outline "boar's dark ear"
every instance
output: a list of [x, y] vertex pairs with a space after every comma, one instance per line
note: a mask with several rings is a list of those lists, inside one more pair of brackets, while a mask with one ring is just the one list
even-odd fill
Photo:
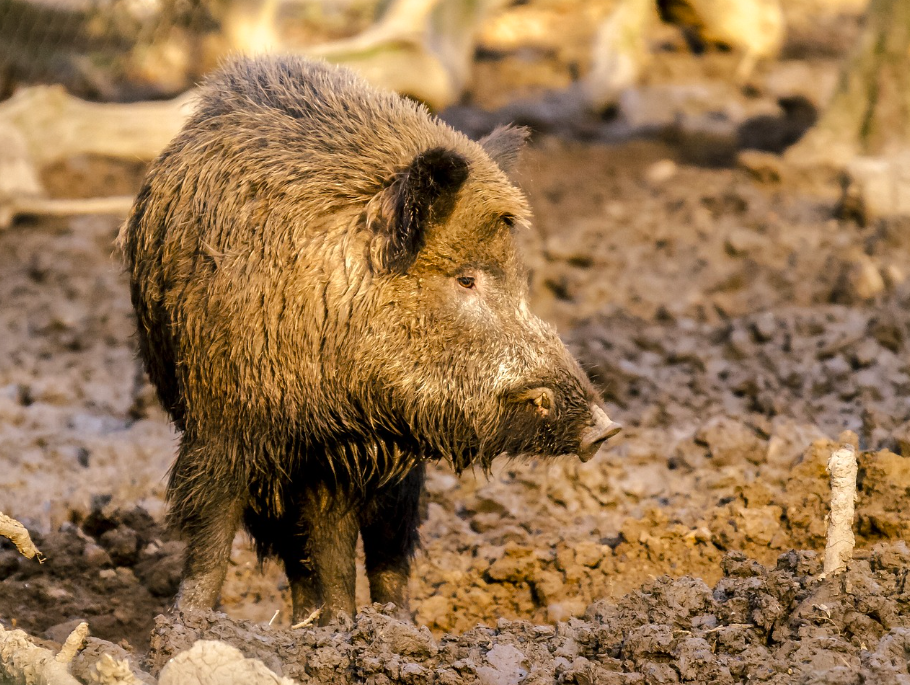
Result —
[[371, 245], [371, 260], [376, 269], [404, 272], [413, 262], [423, 243], [425, 226], [432, 213], [437, 210], [451, 209], [451, 203], [468, 176], [468, 162], [464, 157], [453, 151], [442, 148], [433, 148], [416, 156], [409, 166], [395, 176], [392, 182], [372, 200], [368, 209], [368, 223], [376, 233]]
[[510, 125], [498, 127], [485, 137], [478, 141], [487, 153], [500, 167], [507, 174], [512, 172], [519, 158], [521, 150], [530, 134], [530, 130], [525, 127], [518, 127]]

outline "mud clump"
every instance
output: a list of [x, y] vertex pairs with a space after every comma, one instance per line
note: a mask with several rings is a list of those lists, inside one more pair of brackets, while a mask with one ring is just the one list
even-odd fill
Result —
[[910, 551], [904, 542], [880, 544], [856, 558], [843, 574], [819, 581], [820, 561], [815, 552], [791, 551], [781, 554], [774, 566], [766, 567], [738, 552], [727, 553], [722, 560], [723, 576], [712, 589], [700, 579], [659, 577], [613, 603], [601, 600], [588, 606], [583, 616], [548, 626], [502, 619], [493, 627], [479, 626], [460, 635], [433, 636], [426, 628], [403, 623], [389, 614], [394, 608], [374, 605], [351, 620], [342, 619], [326, 627], [279, 630], [213, 613], [181, 613], [157, 618], [147, 665], [156, 674], [170, 658], [200, 639], [220, 639], [238, 648], [247, 657], [259, 659], [275, 672], [305, 684], [392, 683], [505, 685], [511, 683], [629, 684], [634, 683], [824, 683], [900, 682], [910, 676], [910, 597], [904, 584]]

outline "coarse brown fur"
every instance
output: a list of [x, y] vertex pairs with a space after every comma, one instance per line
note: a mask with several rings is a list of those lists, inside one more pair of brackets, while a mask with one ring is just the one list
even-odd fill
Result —
[[325, 604], [325, 617], [353, 608], [353, 543], [363, 533], [374, 600], [407, 604], [402, 583], [417, 540], [417, 507], [425, 459], [448, 459], [459, 469], [506, 453], [555, 455], [588, 450], [596, 394], [553, 330], [526, 310], [526, 277], [514, 247], [513, 232], [528, 221], [527, 202], [502, 169], [513, 161], [525, 134], [515, 129], [501, 129], [480, 143], [467, 139], [409, 100], [371, 88], [350, 71], [295, 57], [236, 60], [204, 84], [195, 115], [152, 167], [121, 237], [139, 323], [140, 352], [161, 400], [181, 432], [181, 445], [169, 482], [170, 520], [191, 540], [180, 603], [209, 607], [217, 596], [234, 532], [243, 519], [263, 554], [278, 553], [289, 572], [296, 615]]

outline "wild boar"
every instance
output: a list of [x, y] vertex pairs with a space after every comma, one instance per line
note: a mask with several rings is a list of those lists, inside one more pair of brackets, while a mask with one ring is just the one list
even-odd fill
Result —
[[180, 448], [168, 482], [169, 520], [189, 541], [178, 608], [209, 608], [217, 601], [236, 530], [245, 524], [261, 554], [282, 558], [292, 591], [295, 621], [322, 606], [321, 622], [354, 610], [355, 543], [362, 534], [372, 600], [408, 609], [407, 584], [412, 556], [418, 543], [419, 502], [427, 460], [446, 459], [457, 469], [487, 464], [498, 455], [591, 455], [620, 428], [607, 417], [589, 380], [551, 327], [528, 311], [526, 278], [513, 236], [529, 219], [527, 201], [506, 174], [526, 136], [522, 130], [503, 127], [477, 143], [449, 127], [417, 103], [371, 87], [350, 71], [297, 57], [235, 60], [203, 84], [196, 113], [151, 168], [119, 239], [131, 281], [141, 356], [161, 401], [180, 432]]

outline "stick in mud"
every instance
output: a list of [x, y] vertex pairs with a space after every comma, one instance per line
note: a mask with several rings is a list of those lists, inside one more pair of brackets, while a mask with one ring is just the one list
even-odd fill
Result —
[[67, 664], [71, 663], [79, 651], [85, 646], [85, 642], [89, 634], [89, 628], [87, 622], [80, 622], [77, 626], [66, 639], [61, 651], [57, 654], [55, 658], [57, 662]]
[[5, 537], [13, 542], [19, 552], [28, 559], [37, 558], [40, 564], [44, 562], [44, 557], [33, 543], [27, 530], [20, 522], [0, 512], [0, 536]]
[[827, 520], [826, 545], [824, 559], [824, 567], [822, 577], [841, 571], [852, 558], [855, 541], [853, 526], [858, 466], [855, 446], [844, 442], [837, 450], [833, 451], [827, 465], [827, 469], [830, 474], [831, 494], [831, 508]]
[[56, 659], [54, 654], [49, 650], [39, 647], [21, 630], [6, 630], [0, 625], [0, 683], [47, 685], [81, 685], [71, 674], [69, 661]]
[[299, 629], [307, 626], [311, 624], [321, 615], [322, 611], [322, 607], [320, 607], [315, 610], [306, 618], [302, 621], [298, 623], [291, 626], [291, 629]]

